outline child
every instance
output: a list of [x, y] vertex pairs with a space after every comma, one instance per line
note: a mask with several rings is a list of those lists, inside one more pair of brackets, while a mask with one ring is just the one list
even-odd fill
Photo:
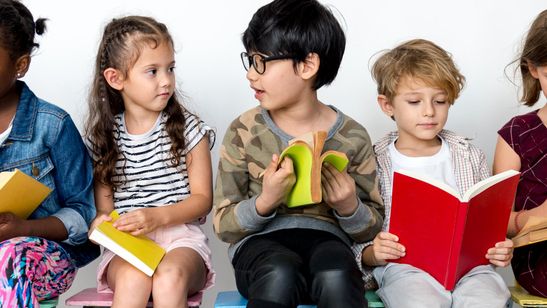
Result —
[[99, 248], [87, 241], [88, 226], [95, 215], [92, 186], [92, 164], [79, 133], [69, 115], [63, 110], [37, 97], [20, 78], [24, 77], [30, 65], [32, 52], [39, 46], [34, 40], [35, 33], [42, 35], [45, 30], [45, 19], [39, 19], [35, 22], [29, 10], [17, 0], [0, 0], [0, 172], [19, 170], [33, 177], [52, 189], [51, 193], [27, 219], [22, 219], [9, 212], [0, 213], [0, 307], [39, 307], [39, 301], [59, 296], [70, 288], [78, 269], [99, 256]]
[[[547, 156], [545, 152], [547, 148], [547, 104], [539, 109], [513, 118], [498, 131], [499, 135], [496, 148], [494, 162], [494, 173], [498, 173], [509, 169], [520, 170], [521, 174], [514, 207], [508, 226], [508, 236], [512, 237], [519, 232], [530, 216], [540, 216], [547, 217]], [[523, 83], [523, 92], [522, 101], [528, 106], [533, 106], [539, 101], [541, 92], [547, 97], [547, 9], [538, 15], [528, 33], [519, 62]], [[547, 298], [547, 241], [539, 243], [515, 249], [512, 264], [512, 268], [517, 280], [529, 293]]]
[[[476, 183], [488, 177], [489, 173], [485, 155], [464, 138], [444, 129], [450, 107], [459, 95], [465, 80], [446, 51], [429, 41], [417, 39], [404, 43], [382, 55], [373, 65], [372, 74], [378, 85], [378, 102], [382, 111], [396, 122], [397, 131], [389, 134], [374, 145], [380, 181], [380, 189], [386, 208], [385, 231], [389, 223], [393, 172], [402, 169], [417, 171], [442, 181], [462, 193]], [[503, 280], [490, 265], [478, 266], [461, 278], [453, 292], [448, 291], [429, 274], [409, 265], [387, 262], [405, 255], [404, 243], [399, 243], [397, 235], [384, 231], [378, 234], [372, 242], [359, 247], [359, 259], [365, 267], [377, 266], [373, 273], [379, 286], [378, 294], [387, 307], [504, 307], [510, 294]], [[486, 257], [493, 265], [508, 266], [511, 257], [512, 242], [508, 239], [485, 252]]]
[[144, 307], [152, 294], [155, 306], [183, 307], [200, 305], [203, 291], [213, 285], [214, 273], [211, 267], [211, 257], [206, 238], [199, 226], [199, 218], [207, 215], [212, 205], [212, 175], [209, 148], [214, 143], [214, 134], [208, 126], [182, 107], [176, 95], [174, 47], [172, 38], [165, 25], [149, 17], [130, 16], [113, 20], [106, 26], [96, 59], [95, 76], [90, 97], [89, 115], [86, 124], [86, 133], [94, 159], [95, 193], [98, 214], [91, 227], [109, 219], [108, 215], [113, 209], [122, 215], [113, 225], [120, 230], [136, 235], [147, 235], [168, 251], [151, 278], [121, 258], [106, 250], [99, 266], [97, 275], [99, 292], [114, 292], [113, 307]]
[[[317, 97], [317, 89], [334, 81], [345, 49], [345, 35], [331, 12], [315, 0], [276, 0], [260, 8], [254, 15], [243, 35], [243, 43], [246, 50], [241, 55], [247, 78], [260, 105], [246, 112], [233, 121], [226, 133], [221, 150], [215, 194], [215, 231], [222, 241], [230, 242], [229, 255], [234, 267], [238, 290], [248, 299], [248, 307], [296, 307], [298, 303], [315, 302], [320, 307], [365, 307], [364, 290], [358, 268], [353, 259], [350, 247], [352, 241], [364, 242], [371, 239], [381, 229], [383, 212], [375, 175], [375, 165], [369, 136], [363, 127], [334, 107], [320, 102]], [[283, 202], [295, 181], [292, 161], [286, 157], [278, 167], [278, 155], [293, 137], [317, 130], [329, 131], [324, 151], [334, 149], [347, 153], [350, 162], [346, 170], [339, 172], [332, 166], [324, 165], [322, 169], [323, 203], [288, 209]]]

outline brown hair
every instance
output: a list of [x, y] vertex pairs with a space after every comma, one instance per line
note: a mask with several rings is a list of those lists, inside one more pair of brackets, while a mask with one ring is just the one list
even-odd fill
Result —
[[460, 74], [449, 53], [430, 41], [422, 39], [415, 39], [404, 43], [390, 50], [385, 51], [381, 55], [375, 62], [372, 67], [372, 76], [377, 83], [377, 89], [378, 93], [386, 96], [391, 101], [396, 94], [400, 82], [406, 77], [414, 78], [423, 81], [426, 85], [437, 87], [447, 92], [447, 101], [452, 104], [457, 98], [465, 83], [465, 77]]
[[[90, 149], [96, 158], [94, 165], [94, 175], [95, 179], [114, 189], [123, 183], [112, 181], [116, 162], [121, 155], [115, 139], [115, 116], [125, 110], [123, 99], [119, 91], [109, 86], [103, 74], [107, 68], [114, 68], [126, 74], [138, 59], [144, 47], [150, 47], [155, 48], [163, 43], [167, 43], [173, 46], [173, 41], [165, 25], [149, 17], [139, 16], [129, 16], [118, 19], [114, 19], [106, 25], [99, 47], [96, 59], [94, 77], [89, 97], [89, 108], [85, 126], [85, 135], [90, 144]], [[167, 114], [166, 129], [171, 141], [171, 162], [176, 168], [180, 163], [182, 154], [186, 145], [184, 137], [185, 118], [184, 114], [185, 110], [179, 102], [174, 93], [163, 111]]]
[[532, 65], [536, 67], [547, 65], [547, 10], [543, 10], [536, 18], [532, 24], [526, 37], [521, 55], [516, 61], [519, 61], [520, 72], [522, 76], [523, 90], [521, 101], [528, 106], [533, 106], [539, 99], [541, 91], [541, 86], [539, 81], [531, 75], [528, 65]]

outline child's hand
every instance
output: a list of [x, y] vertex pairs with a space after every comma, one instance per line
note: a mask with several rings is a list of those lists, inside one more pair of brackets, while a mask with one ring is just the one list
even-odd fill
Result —
[[496, 243], [493, 248], [488, 249], [486, 256], [490, 263], [496, 266], [502, 267], [506, 267], [509, 265], [513, 255], [513, 243], [509, 238], [504, 241]]
[[0, 242], [15, 237], [29, 234], [29, 230], [26, 230], [26, 221], [20, 218], [14, 214], [10, 212], [2, 212], [0, 215]]
[[[88, 233], [88, 237], [90, 236], [92, 231], [101, 223], [104, 221], [111, 221], [112, 219], [109, 215], [109, 213], [102, 213], [98, 212], [97, 215], [91, 223], [89, 229]], [[96, 244], [98, 244], [94, 242], [95, 241], [91, 241], [93, 242]]]
[[333, 166], [325, 162], [322, 167], [321, 179], [323, 194], [323, 200], [341, 216], [350, 216], [356, 211], [358, 204], [354, 179], [348, 174], [346, 170], [340, 172]]
[[118, 218], [112, 225], [121, 231], [128, 232], [133, 235], [139, 235], [146, 234], [154, 230], [163, 225], [162, 216], [157, 214], [154, 208], [144, 208], [125, 213]]
[[388, 260], [398, 259], [406, 255], [406, 249], [403, 245], [398, 243], [399, 238], [395, 235], [388, 232], [382, 231], [376, 235], [373, 241], [373, 256], [376, 261], [377, 265], [385, 265]]
[[269, 216], [279, 205], [283, 203], [286, 197], [296, 180], [293, 167], [293, 163], [291, 159], [287, 157], [285, 157], [278, 168], [277, 168], [279, 156], [274, 154], [270, 163], [264, 172], [264, 175], [262, 188], [262, 192], [258, 197], [256, 201], [256, 208], [258, 213], [262, 216]]

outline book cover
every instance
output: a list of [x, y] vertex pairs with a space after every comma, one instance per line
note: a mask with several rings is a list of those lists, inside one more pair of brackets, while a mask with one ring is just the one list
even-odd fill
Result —
[[312, 132], [296, 138], [290, 141], [288, 146], [280, 155], [279, 163], [285, 157], [290, 157], [293, 163], [296, 179], [295, 184], [288, 195], [286, 205], [289, 207], [295, 207], [299, 206], [319, 203], [322, 199], [321, 178], [321, 169], [323, 162], [327, 162], [334, 166], [337, 170], [342, 171], [347, 165], [349, 161], [345, 153], [331, 150], [322, 153], [324, 144], [328, 134], [322, 130], [317, 132]]
[[27, 219], [49, 194], [52, 190], [32, 177], [17, 169], [15, 171], [9, 172], [8, 171], [0, 173], [0, 212], [10, 212], [23, 219]]
[[155, 270], [165, 254], [165, 250], [152, 240], [145, 236], [134, 236], [129, 233], [118, 230], [112, 224], [119, 216], [115, 210], [110, 213], [113, 221], [105, 221], [98, 225], [91, 233], [89, 238], [95, 242], [105, 247], [149, 276], [152, 276]]
[[547, 240], [547, 217], [534, 216], [530, 216], [526, 223], [518, 234], [515, 235], [512, 239], [515, 248], [528, 245], [539, 242]]
[[476, 266], [490, 263], [485, 257], [487, 250], [505, 238], [509, 216], [514, 200], [520, 173], [512, 169], [476, 183], [461, 198], [456, 191], [444, 183], [405, 171], [394, 172], [392, 203], [389, 231], [399, 237], [399, 242], [406, 247], [406, 255], [392, 262], [410, 264], [429, 273], [448, 290], [453, 290], [456, 283], [463, 275]]

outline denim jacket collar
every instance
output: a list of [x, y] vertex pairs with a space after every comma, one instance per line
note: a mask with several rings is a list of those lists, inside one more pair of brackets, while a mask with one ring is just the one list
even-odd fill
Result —
[[38, 99], [23, 81], [17, 81], [16, 86], [21, 89], [19, 101], [13, 123], [13, 128], [8, 139], [24, 141], [30, 141], [32, 138], [32, 134], [37, 114], [37, 109]]

